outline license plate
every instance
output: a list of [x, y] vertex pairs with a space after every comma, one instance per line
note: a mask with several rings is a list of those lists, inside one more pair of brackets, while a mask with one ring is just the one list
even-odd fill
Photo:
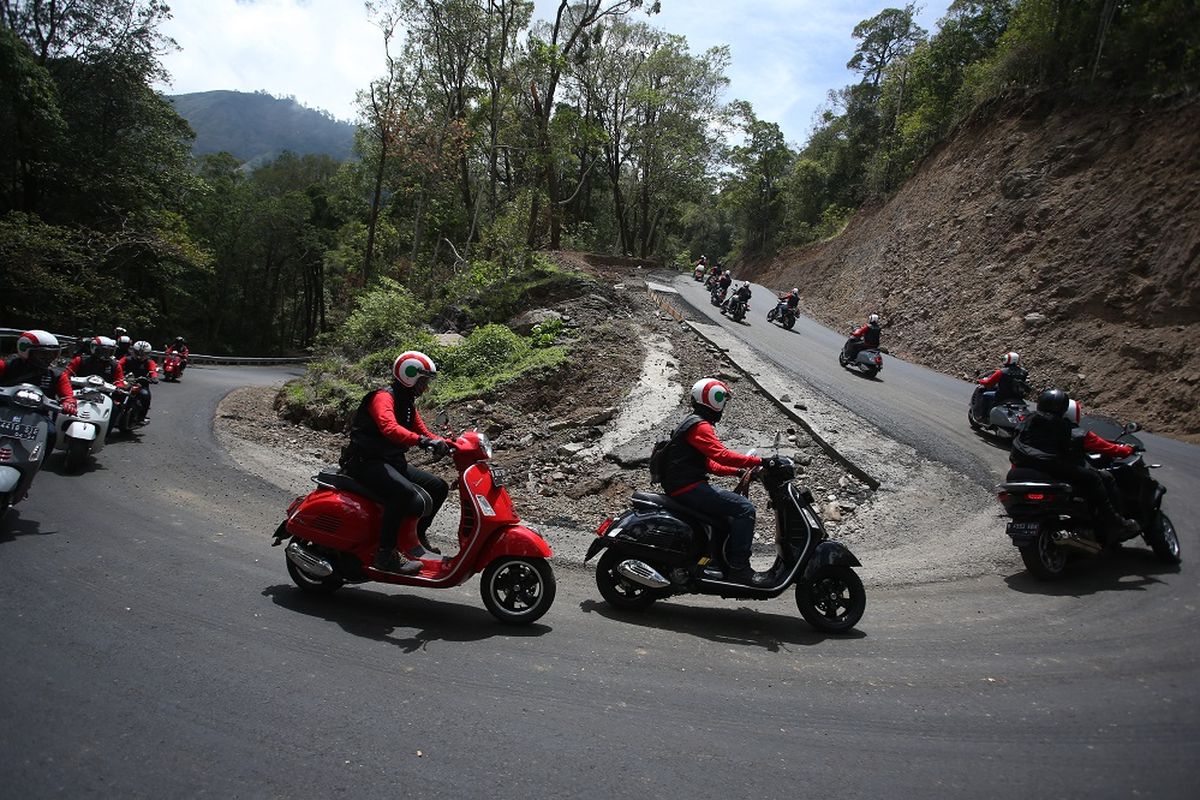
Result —
[[0, 421], [0, 435], [9, 436], [20, 439], [27, 440], [34, 440], [37, 436], [37, 430], [36, 426], [7, 421]]
[[1036, 521], [1010, 521], [1007, 525], [1006, 531], [1009, 536], [1025, 538], [1035, 536], [1040, 532], [1040, 523]]
[[492, 476], [493, 484], [498, 487], [502, 487], [506, 485], [507, 478], [507, 474], [506, 470], [493, 466], [489, 468]]

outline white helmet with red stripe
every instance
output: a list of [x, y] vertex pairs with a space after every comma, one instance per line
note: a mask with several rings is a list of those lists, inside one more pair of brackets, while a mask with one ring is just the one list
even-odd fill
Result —
[[725, 405], [731, 394], [726, 384], [719, 380], [712, 378], [702, 378], [693, 385], [691, 395], [693, 403], [704, 406], [718, 412], [722, 412]]
[[1017, 366], [1020, 362], [1020, 355], [1016, 352], [1010, 351], [1004, 355], [1002, 362], [1004, 366]]
[[1066, 410], [1063, 412], [1063, 416], [1077, 425], [1081, 423], [1082, 409], [1078, 402], [1071, 398], [1068, 402]]
[[396, 358], [393, 365], [393, 377], [405, 387], [413, 388], [421, 378], [431, 379], [437, 375], [437, 368], [431, 358], [418, 351], [406, 351]]
[[16, 342], [18, 356], [28, 361], [39, 367], [48, 367], [60, 353], [60, 343], [54, 335], [39, 329], [22, 332]]

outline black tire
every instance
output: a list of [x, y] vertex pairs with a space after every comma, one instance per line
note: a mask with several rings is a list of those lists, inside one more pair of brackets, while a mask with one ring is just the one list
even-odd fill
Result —
[[1036, 578], [1046, 581], [1052, 581], [1061, 578], [1065, 571], [1069, 560], [1068, 553], [1054, 542], [1049, 531], [1043, 530], [1035, 542], [1019, 547], [1022, 559], [1028, 571]]
[[630, 581], [616, 571], [617, 564], [626, 557], [609, 548], [604, 551], [598, 562], [595, 575], [597, 587], [605, 601], [613, 607], [620, 610], [641, 611], [653, 604], [658, 597], [652, 589]]
[[796, 604], [802, 616], [813, 627], [825, 633], [843, 633], [852, 629], [860, 620], [865, 610], [866, 602], [865, 590], [859, 577], [850, 567], [842, 565], [828, 565], [818, 569], [811, 581], [801, 581], [796, 584]]
[[1176, 564], [1181, 563], [1181, 553], [1177, 533], [1171, 521], [1167, 515], [1160, 512], [1150, 530], [1144, 533], [1143, 537], [1152, 549], [1157, 559], [1163, 563]]
[[309, 593], [326, 595], [330, 594], [343, 586], [345, 582], [336, 572], [329, 576], [321, 578], [309, 575], [301, 570], [285, 555], [285, 561], [288, 573], [291, 578], [298, 588]]
[[506, 624], [519, 625], [529, 624], [544, 616], [553, 602], [556, 591], [556, 582], [552, 569], [544, 558], [510, 557], [500, 557], [491, 562], [483, 571], [480, 586], [482, 599], [488, 610], [500, 621]]
[[879, 369], [875, 367], [872, 367], [864, 369], [863, 374], [868, 378], [873, 378], [879, 373]]
[[847, 363], [844, 353], [839, 353], [838, 358], [839, 363], [843, 368], [846, 367]]
[[84, 440], [72, 439], [67, 442], [65, 454], [64, 468], [66, 472], [74, 474], [81, 472], [86, 465], [90, 450], [90, 444]]
[[970, 411], [967, 411], [967, 420], [971, 428], [976, 431], [981, 430], [982, 426], [974, 419]]
[[785, 329], [789, 330], [793, 329], [796, 321], [796, 319], [794, 316], [786, 315], [783, 320], [783, 325]]

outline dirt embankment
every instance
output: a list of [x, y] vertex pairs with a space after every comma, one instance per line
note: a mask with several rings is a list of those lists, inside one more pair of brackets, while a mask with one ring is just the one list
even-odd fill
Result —
[[1041, 97], [981, 111], [923, 163], [914, 177], [886, 204], [859, 212], [839, 237], [744, 267], [739, 274], [776, 288], [800, 286], [808, 313], [839, 330], [877, 310], [885, 324], [885, 342], [896, 355], [963, 378], [996, 366], [1002, 352], [1020, 351], [1036, 388], [1061, 385], [1091, 411], [1141, 422], [1154, 431], [1200, 440], [1200, 222], [1200, 102], [1182, 101], [1097, 107], [1057, 107]]

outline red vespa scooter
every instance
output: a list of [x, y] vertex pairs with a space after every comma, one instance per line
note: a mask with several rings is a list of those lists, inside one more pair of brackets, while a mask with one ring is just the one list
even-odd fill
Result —
[[446, 589], [460, 584], [481, 571], [481, 595], [486, 608], [504, 624], [530, 624], [544, 615], [553, 601], [557, 585], [549, 562], [551, 550], [541, 535], [521, 524], [504, 485], [504, 472], [491, 466], [492, 447], [486, 435], [470, 430], [452, 441], [461, 509], [458, 553], [450, 557], [434, 556], [421, 548], [417, 536], [418, 517], [407, 518], [402, 522], [397, 546], [405, 552], [423, 552], [421, 571], [408, 576], [378, 571], [372, 567], [383, 512], [377, 495], [344, 474], [330, 469], [313, 477], [319, 488], [291, 502], [286, 519], [274, 533], [274, 547], [289, 539], [285, 551], [288, 573], [301, 590], [328, 594], [346, 583], [376, 582]]

